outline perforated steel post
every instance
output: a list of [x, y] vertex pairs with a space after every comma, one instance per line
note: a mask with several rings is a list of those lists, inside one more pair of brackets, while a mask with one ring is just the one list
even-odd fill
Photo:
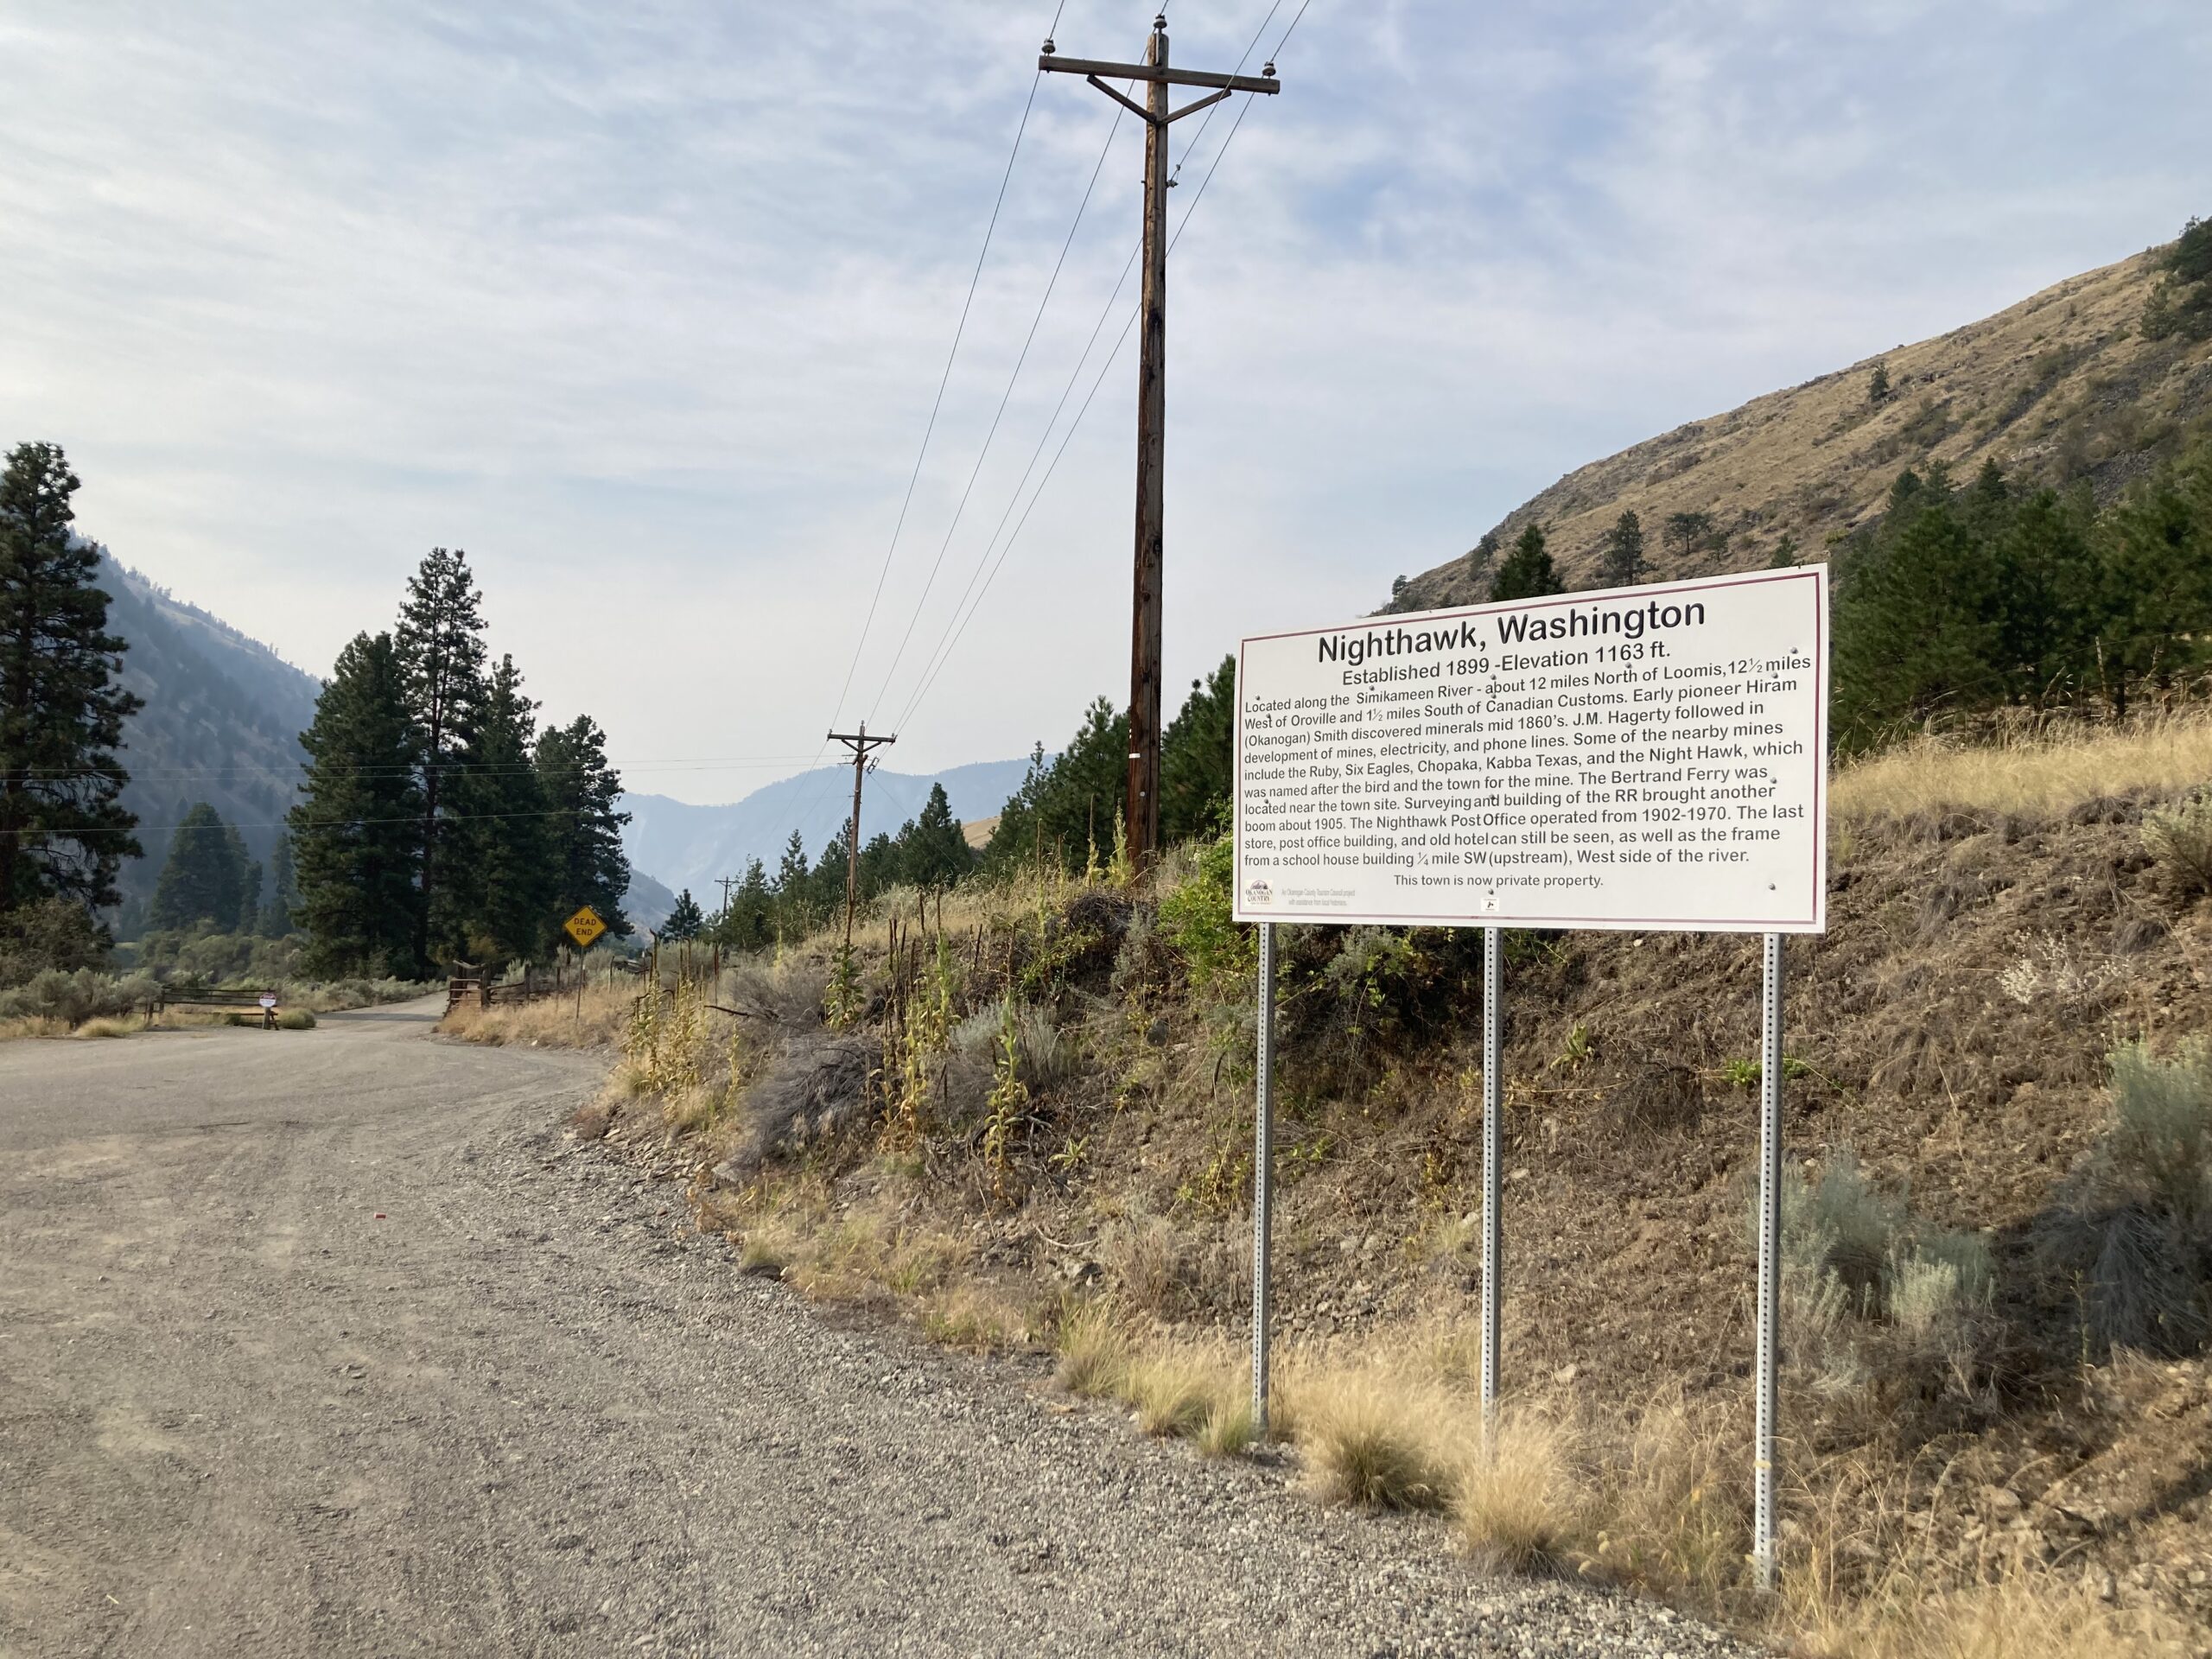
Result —
[[1758, 1226], [1758, 1345], [1756, 1385], [1754, 1566], [1760, 1588], [1772, 1590], [1777, 1572], [1775, 1493], [1780, 1288], [1781, 1201], [1783, 1154], [1783, 934], [1764, 934], [1761, 1069], [1761, 1132]]
[[1256, 1432], [1264, 1436], [1267, 1430], [1269, 1382], [1271, 1209], [1272, 1204], [1272, 1108], [1274, 1026], [1274, 944], [1273, 924], [1259, 925], [1259, 959], [1256, 1021], [1256, 1084], [1253, 1236], [1252, 1415]]
[[1493, 926], [1484, 929], [1483, 978], [1483, 1084], [1482, 1318], [1480, 1402], [1486, 1427], [1495, 1419], [1498, 1393], [1501, 1321], [1502, 1218], [1501, 1215], [1503, 1088], [1502, 1035], [1502, 929]]

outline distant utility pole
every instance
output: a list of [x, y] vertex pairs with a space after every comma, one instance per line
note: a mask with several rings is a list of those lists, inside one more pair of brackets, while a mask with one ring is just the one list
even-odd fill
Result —
[[[1158, 852], [1160, 767], [1166, 251], [1166, 194], [1171, 181], [1166, 128], [1174, 121], [1240, 92], [1274, 94], [1281, 89], [1271, 61], [1260, 78], [1169, 68], [1169, 41], [1163, 14], [1156, 17], [1145, 64], [1126, 64], [1058, 58], [1052, 41], [1045, 41], [1039, 71], [1084, 74], [1091, 86], [1135, 113], [1147, 124], [1131, 686], [1128, 712], [1128, 766], [1123, 815], [1132, 861], [1141, 868]], [[1170, 85], [1217, 89], [1211, 94], [1170, 112]], [[1147, 83], [1146, 104], [1141, 105], [1107, 85], [1102, 77]]]
[[742, 878], [726, 876], [716, 879], [722, 890], [723, 901], [720, 914], [720, 919], [726, 920], [729, 912], [730, 890]]
[[848, 885], [844, 944], [849, 952], [857, 893], [857, 862], [859, 852], [863, 777], [871, 766], [868, 757], [874, 748], [896, 743], [894, 736], [869, 736], [863, 720], [855, 734], [829, 733], [829, 739], [846, 745], [852, 750], [855, 775], [853, 803], [849, 836]]

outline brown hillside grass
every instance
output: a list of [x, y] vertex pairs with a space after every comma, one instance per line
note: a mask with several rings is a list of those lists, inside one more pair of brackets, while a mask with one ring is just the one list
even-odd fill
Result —
[[1837, 815], [1854, 820], [1885, 815], [1899, 817], [1948, 807], [2044, 818], [2057, 817], [2092, 801], [2145, 793], [2168, 798], [2212, 781], [2212, 712], [2196, 706], [2176, 713], [2144, 715], [2119, 728], [2070, 721], [2045, 728], [1999, 733], [1974, 745], [1944, 736], [1927, 736], [1840, 769], [1832, 781], [1832, 805]]
[[[1761, 567], [1791, 537], [1800, 563], [1824, 558], [1828, 543], [1878, 512], [1900, 470], [1942, 461], [1965, 476], [1991, 458], [2023, 477], [2063, 483], [2085, 476], [2107, 495], [2212, 414], [2212, 342], [2141, 339], [2135, 325], [2158, 276], [2149, 251], [2058, 283], [1998, 315], [1681, 427], [1572, 473], [1510, 513], [1496, 529], [1507, 547], [1529, 522], [1545, 524], [1554, 556], [1571, 588], [1594, 584], [1601, 539], [1624, 509], [1637, 512], [1657, 580]], [[1389, 608], [1408, 611], [1477, 603], [1486, 596], [1485, 577], [1462, 556], [1412, 579]], [[1707, 512], [1726, 541], [1678, 554], [1666, 547], [1662, 527], [1671, 514]], [[1894, 391], [1878, 406], [1867, 398], [1875, 361], [1885, 363]]]
[[[2212, 1364], [2202, 1353], [2157, 1363], [2095, 1347], [2080, 1294], [2037, 1254], [2113, 1127], [2107, 1056], [2137, 1038], [2164, 1056], [2212, 1025], [2212, 900], [2171, 880], [2153, 831], [2202, 771], [2205, 728], [2177, 715], [2155, 726], [2043, 731], [1980, 753], [1932, 743], [1839, 773], [1829, 935], [1789, 947], [1787, 1142], [1790, 1177], [1842, 1217], [1829, 1256], [1883, 1298], [1866, 1318], [1786, 1276], [1782, 1598], [1766, 1601], [1749, 1586], [1751, 1174], [1757, 1140], [1758, 941], [1663, 935], [1514, 936], [1508, 961], [1504, 1427], [1487, 1443], [1473, 1394], [1481, 1108], [1469, 991], [1443, 930], [1413, 936], [1405, 965], [1353, 982], [1325, 966], [1350, 936], [1290, 929], [1278, 1116], [1277, 1361], [1268, 1432], [1315, 1502], [1437, 1512], [1476, 1560], [1630, 1586], [1821, 1656], [1945, 1659], [2004, 1652], [2201, 1654], [2212, 1625], [2212, 1549], [2203, 1532], [2212, 1460]], [[823, 1023], [823, 939], [733, 969], [726, 995], [760, 1020], [657, 1026], [651, 1088], [636, 1054], [596, 1124], [632, 1155], [690, 1166], [699, 1224], [740, 1242], [742, 1263], [822, 1299], [897, 1313], [959, 1346], [1057, 1349], [1062, 1387], [1127, 1408], [1134, 1428], [1231, 1456], [1253, 1435], [1246, 1367], [1251, 1089], [1249, 983], [1194, 987], [1154, 906], [1193, 870], [1182, 855], [1134, 890], [1061, 878], [968, 886], [926, 912], [890, 895], [861, 929], [869, 1015], [851, 1033]], [[990, 1128], [991, 1052], [960, 1050], [963, 1028], [994, 1033], [1010, 974], [1027, 1018], [1058, 1033], [1014, 1122]], [[905, 1055], [944, 962], [942, 1060]], [[1427, 975], [1459, 988], [1433, 1015], [1406, 993]], [[1935, 1268], [1980, 1262], [1973, 1295]], [[894, 918], [901, 927], [903, 993], [885, 954]], [[1360, 992], [1333, 1016], [1316, 1008], [1347, 982]]]

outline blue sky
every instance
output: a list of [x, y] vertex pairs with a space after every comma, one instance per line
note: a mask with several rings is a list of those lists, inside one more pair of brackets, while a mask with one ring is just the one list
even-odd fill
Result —
[[[1075, 78], [1046, 78], [1036, 98], [918, 486], [894, 549], [892, 536], [1052, 6], [996, 3], [311, 4], [295, 0], [0, 3], [0, 442], [61, 441], [86, 480], [79, 522], [126, 560], [319, 672], [355, 630], [386, 625], [407, 570], [431, 543], [466, 546], [482, 572], [494, 649], [513, 652], [549, 715], [597, 715], [637, 788], [729, 799], [812, 757], [833, 715], [899, 727], [902, 771], [1002, 756], [1065, 738], [1091, 695], [1125, 690], [1135, 365], [1118, 357], [982, 604], [918, 705], [913, 694], [1096, 322], [1109, 319], [1066, 412], [1081, 403], [1134, 298], [1106, 305], [1135, 238], [1141, 137], [1122, 119], [991, 448], [977, 455], [1116, 111]], [[1179, 217], [1206, 182], [1171, 271], [1167, 605], [1170, 685], [1203, 671], [1242, 633], [1362, 613], [1563, 473], [1649, 435], [1986, 313], [2171, 235], [2212, 204], [2212, 8], [2195, 0], [1488, 4], [1313, 0], [1281, 56], [1283, 94], [1182, 122]], [[1174, 60], [1231, 67], [1269, 16], [1271, 0], [1172, 0]], [[1135, 56], [1155, 6], [1066, 0], [1054, 32], [1070, 55]], [[1298, 9], [1285, 0], [1261, 35], [1255, 68]], [[864, 645], [859, 631], [889, 547], [889, 580]]]

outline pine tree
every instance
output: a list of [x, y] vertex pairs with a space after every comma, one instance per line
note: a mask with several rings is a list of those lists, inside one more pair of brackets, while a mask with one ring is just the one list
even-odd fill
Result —
[[116, 760], [124, 720], [142, 704], [114, 683], [126, 641], [106, 632], [109, 596], [94, 584], [99, 551], [72, 538], [72, 497], [80, 485], [58, 445], [24, 442], [11, 452], [0, 479], [0, 914], [54, 895], [94, 910], [120, 902], [114, 879], [122, 859], [143, 851], [131, 834], [137, 817], [117, 803], [128, 776]]
[[536, 760], [540, 787], [547, 811], [547, 859], [555, 875], [550, 907], [555, 926], [583, 906], [590, 906], [616, 938], [628, 937], [633, 930], [621, 906], [631, 878], [620, 831], [632, 815], [618, 810], [622, 791], [620, 776], [607, 761], [604, 734], [589, 715], [579, 715], [565, 728], [548, 728], [538, 740]]
[[423, 821], [418, 836], [421, 931], [416, 942], [416, 957], [428, 960], [430, 925], [441, 912], [436, 899], [438, 855], [445, 830], [439, 821], [448, 770], [462, 760], [469, 744], [474, 712], [482, 696], [486, 656], [480, 597], [464, 550], [434, 547], [410, 579], [393, 638], [412, 721], [420, 735]]
[[1231, 652], [1205, 681], [1194, 680], [1185, 704], [1167, 728], [1163, 740], [1161, 798], [1161, 834], [1163, 843], [1171, 844], [1217, 833], [1228, 823], [1234, 783], [1233, 736], [1236, 716], [1236, 658]]
[[1878, 406], [1886, 402], [1891, 393], [1891, 385], [1885, 362], [1878, 361], [1870, 374], [1867, 388], [1867, 397], [1870, 404]]
[[486, 965], [532, 959], [550, 939], [550, 930], [574, 909], [556, 917], [555, 874], [548, 832], [548, 807], [534, 759], [536, 704], [523, 695], [521, 678], [511, 656], [504, 656], [492, 672], [474, 713], [461, 768], [448, 779], [448, 816], [443, 829], [452, 859], [434, 897], [431, 936], [440, 957], [459, 956]]
[[1701, 544], [1708, 543], [1715, 528], [1712, 513], [1702, 511], [1681, 511], [1669, 515], [1662, 525], [1662, 535], [1669, 552], [1678, 559], [1685, 557]]
[[417, 781], [422, 741], [409, 711], [406, 677], [391, 634], [361, 634], [340, 652], [332, 678], [319, 700], [315, 723], [300, 740], [309, 758], [301, 801], [288, 815], [300, 895], [292, 914], [309, 936], [305, 958], [311, 970], [332, 976], [353, 974], [417, 976], [427, 968], [419, 952], [424, 932], [420, 867], [423, 791]]
[[225, 934], [235, 930], [241, 904], [245, 859], [235, 829], [225, 823], [211, 804], [197, 803], [175, 828], [149, 912], [149, 925], [158, 931], [197, 931]]
[[1562, 592], [1563, 584], [1547, 548], [1547, 537], [1541, 524], [1531, 523], [1520, 534], [1510, 554], [1499, 565], [1492, 584], [1491, 598], [1495, 602], [1547, 596]]
[[1624, 510], [1604, 540], [1599, 572], [1600, 586], [1614, 588], [1632, 586], [1640, 582], [1647, 568], [1644, 555], [1644, 536], [1637, 514], [1632, 510]]
[[793, 940], [804, 934], [812, 918], [810, 887], [810, 868], [804, 850], [804, 842], [800, 831], [794, 828], [782, 854], [773, 888], [777, 929], [785, 938]]
[[289, 834], [279, 833], [271, 855], [267, 895], [260, 911], [257, 930], [262, 937], [271, 939], [287, 938], [294, 930], [292, 912], [299, 899]]
[[704, 930], [705, 919], [700, 908], [687, 887], [680, 893], [674, 906], [660, 931], [660, 936], [664, 941], [684, 942], [697, 938]]
[[750, 859], [743, 877], [731, 894], [726, 908], [714, 931], [714, 937], [725, 946], [741, 950], [758, 950], [772, 943], [775, 936], [774, 897], [760, 859]]
[[933, 783], [922, 812], [905, 827], [899, 838], [899, 874], [906, 881], [924, 888], [949, 887], [964, 878], [973, 868], [974, 857], [957, 820], [951, 815], [949, 798], [941, 783]]

